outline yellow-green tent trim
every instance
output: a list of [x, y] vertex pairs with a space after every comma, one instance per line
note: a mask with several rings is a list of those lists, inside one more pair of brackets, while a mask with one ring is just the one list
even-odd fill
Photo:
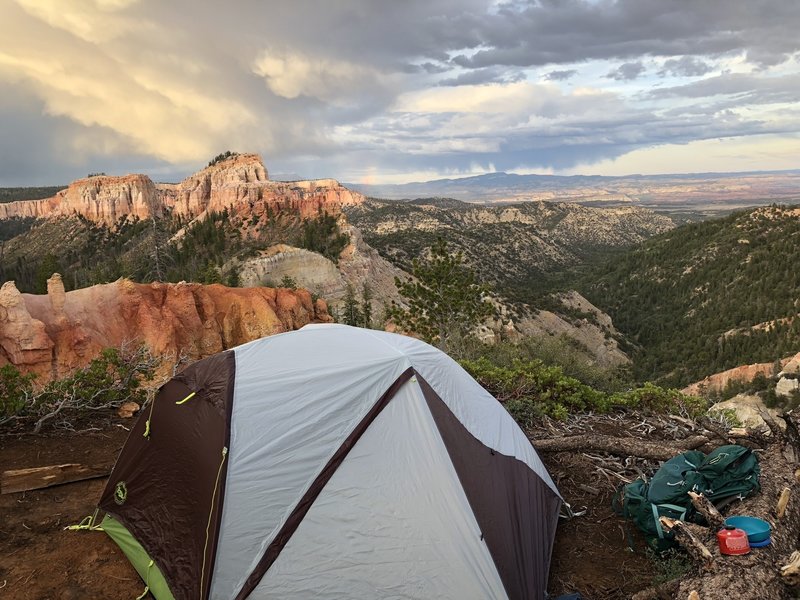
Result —
[[122, 550], [147, 586], [152, 596], [158, 600], [175, 600], [160, 570], [148, 555], [144, 549], [128, 530], [118, 521], [106, 514], [101, 524], [102, 528]]

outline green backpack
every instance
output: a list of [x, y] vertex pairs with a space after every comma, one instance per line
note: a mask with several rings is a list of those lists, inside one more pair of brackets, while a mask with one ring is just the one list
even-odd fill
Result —
[[661, 528], [659, 517], [664, 516], [685, 521], [702, 522], [702, 517], [695, 511], [687, 492], [692, 491], [703, 494], [717, 504], [727, 498], [737, 496], [742, 498], [761, 489], [758, 482], [760, 471], [757, 457], [749, 449], [734, 445], [719, 447], [707, 456], [699, 451], [690, 451], [676, 456], [665, 462], [648, 483], [641, 479], [620, 487], [611, 503], [616, 513], [630, 520], [644, 533], [648, 545], [659, 552], [673, 546], [673, 536]]
[[716, 505], [729, 498], [736, 497], [741, 499], [760, 490], [760, 467], [758, 458], [750, 449], [737, 445], [726, 445], [716, 449], [708, 455], [697, 470], [707, 483], [702, 493]]

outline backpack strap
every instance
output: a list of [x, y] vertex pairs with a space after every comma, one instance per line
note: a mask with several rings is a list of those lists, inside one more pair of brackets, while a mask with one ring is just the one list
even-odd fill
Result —
[[664, 540], [664, 532], [659, 520], [660, 514], [659, 516], [658, 508], [666, 508], [680, 513], [678, 519], [683, 522], [688, 508], [671, 504], [651, 504], [655, 524], [659, 538]]

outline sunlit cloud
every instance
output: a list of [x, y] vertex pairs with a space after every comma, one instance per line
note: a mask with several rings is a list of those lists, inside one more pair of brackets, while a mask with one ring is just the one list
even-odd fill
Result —
[[[800, 129], [800, 116], [793, 106], [800, 81], [799, 3], [771, 0], [758, 4], [715, 0], [699, 3], [666, 3], [661, 0], [621, 0], [511, 3], [488, 0], [430, 0], [425, 3], [398, 3], [387, 0], [353, 0], [345, 4], [298, 0], [290, 4], [247, 0], [224, 6], [204, 0], [71, 0], [0, 0], [0, 118], [7, 135], [0, 136], [0, 185], [63, 182], [96, 169], [145, 170], [178, 179], [225, 149], [262, 152], [271, 171], [374, 181], [482, 172], [488, 169], [564, 172], [646, 168], [645, 160], [712, 171], [726, 160], [737, 168], [764, 169], [776, 164], [795, 166], [788, 154]], [[734, 140], [741, 150], [752, 140], [754, 151], [733, 160], [714, 140]]]

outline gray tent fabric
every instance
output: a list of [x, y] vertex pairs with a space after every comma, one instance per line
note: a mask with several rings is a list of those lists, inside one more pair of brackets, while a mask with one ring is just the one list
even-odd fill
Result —
[[418, 385], [412, 379], [401, 388], [349, 454], [279, 557], [250, 596], [254, 599], [283, 598], [317, 598], [321, 600], [337, 600], [343, 598], [436, 598], [458, 600], [466, 598], [498, 599], [507, 597], [490, 553], [480, 536], [481, 532]]
[[[340, 325], [309, 325], [300, 330], [257, 340], [228, 351], [226, 378], [217, 385], [227, 390], [220, 417], [203, 416], [204, 403], [187, 403], [161, 422], [175, 428], [192, 422], [193, 434], [174, 438], [187, 440], [180, 469], [190, 474], [195, 467], [191, 444], [204, 445], [206, 427], [215, 428], [215, 453], [223, 443], [225, 462], [218, 468], [216, 494], [191, 509], [212, 535], [204, 535], [204, 566], [184, 565], [185, 572], [202, 572], [202, 588], [167, 576], [173, 597], [230, 600], [278, 598], [500, 598], [534, 600], [543, 599], [561, 496], [528, 439], [501, 405], [446, 354], [418, 340], [395, 334]], [[189, 509], [179, 504], [154, 507], [162, 516], [161, 534], [168, 539], [170, 522], [186, 522]], [[150, 459], [141, 440], [131, 439], [123, 449], [118, 464], [133, 465]], [[144, 545], [158, 567], [171, 564], [157, 540]], [[149, 499], [136, 496], [143, 515]], [[124, 524], [136, 534], [138, 524], [129, 518]], [[148, 445], [159, 448], [160, 440], [147, 440]], [[140, 421], [134, 430], [140, 435], [145, 425]], [[134, 467], [147, 473], [147, 464]], [[154, 431], [168, 436], [163, 426]], [[103, 505], [114, 511], [109, 499]]]

